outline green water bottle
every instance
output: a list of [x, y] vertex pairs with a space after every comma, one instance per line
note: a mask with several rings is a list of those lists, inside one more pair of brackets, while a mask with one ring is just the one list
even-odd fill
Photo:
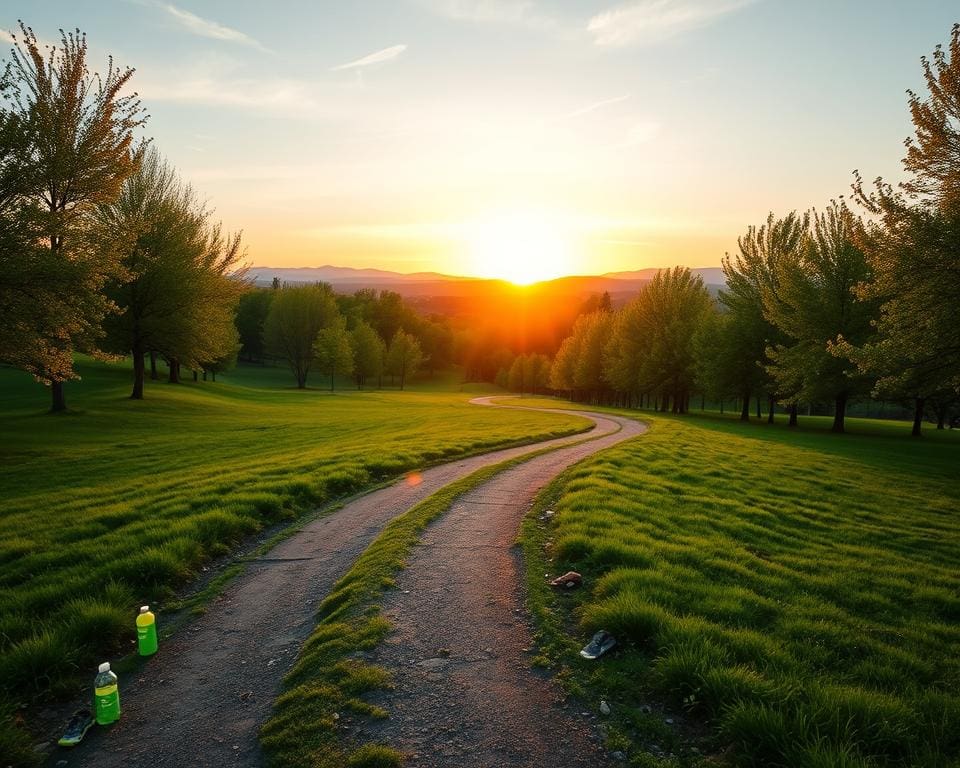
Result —
[[142, 656], [150, 656], [157, 652], [158, 648], [158, 639], [155, 615], [150, 611], [149, 606], [142, 606], [136, 620], [139, 654]]
[[118, 687], [118, 677], [111, 671], [109, 662], [100, 663], [98, 674], [95, 680], [95, 714], [96, 722], [100, 725], [108, 725], [118, 720], [121, 714]]

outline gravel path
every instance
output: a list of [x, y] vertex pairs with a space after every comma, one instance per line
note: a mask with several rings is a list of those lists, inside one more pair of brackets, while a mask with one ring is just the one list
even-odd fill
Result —
[[634, 420], [583, 413], [602, 423], [615, 422], [621, 430], [599, 439], [539, 456], [497, 475], [459, 499], [453, 507], [428, 528], [398, 581], [398, 589], [387, 594], [383, 610], [395, 629], [377, 651], [372, 662], [389, 668], [397, 688], [375, 699], [389, 711], [391, 718], [372, 725], [364, 735], [396, 747], [410, 756], [410, 766], [560, 768], [604, 765], [607, 761], [589, 717], [567, 709], [553, 680], [530, 669], [531, 628], [524, 606], [524, 570], [519, 551], [514, 546], [521, 521], [539, 491], [561, 471], [597, 451], [641, 434], [646, 428]]
[[[314, 628], [316, 607], [387, 522], [446, 485], [482, 467], [544, 448], [566, 446], [584, 440], [584, 434], [464, 459], [425, 470], [420, 484], [412, 487], [402, 480], [386, 488], [355, 498], [335, 513], [315, 521], [250, 565], [200, 617], [167, 641], [136, 678], [121, 679], [123, 718], [110, 729], [93, 729], [82, 744], [72, 750], [57, 749], [51, 756], [50, 765], [113, 767], [212, 766], [259, 766], [264, 764], [256, 734], [271, 710], [285, 672], [294, 664], [299, 648]], [[587, 436], [610, 435], [542, 458], [555, 457], [553, 462], [533, 459], [523, 498], [531, 498], [536, 488], [569, 463], [638, 431], [636, 421], [590, 416], [596, 425]], [[497, 534], [482, 548], [496, 558], [496, 585], [487, 577], [480, 594], [482, 603], [495, 594], [509, 620], [518, 606], [516, 562], [504, 568], [501, 555], [511, 562], [508, 550], [523, 510], [520, 496], [507, 509], [513, 532]], [[510, 630], [506, 639], [492, 640], [499, 663], [508, 664], [506, 650], [516, 646], [515, 663], [520, 663], [521, 632]], [[424, 621], [423, 612], [412, 606], [411, 620]], [[459, 627], [463, 618], [446, 614], [444, 619]], [[489, 516], [498, 531], [502, 527], [499, 513]], [[542, 706], [535, 710], [536, 722], [543, 720]], [[419, 555], [410, 574], [419, 573]], [[461, 505], [455, 506], [456, 520], [462, 517]], [[470, 559], [467, 552], [453, 555]]]

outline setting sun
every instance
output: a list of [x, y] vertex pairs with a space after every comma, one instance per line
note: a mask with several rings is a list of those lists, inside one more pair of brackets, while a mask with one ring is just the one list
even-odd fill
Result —
[[509, 209], [500, 211], [480, 219], [468, 227], [467, 236], [473, 273], [485, 277], [504, 279], [520, 286], [569, 274], [572, 264], [572, 248], [570, 235], [559, 216], [537, 209]]

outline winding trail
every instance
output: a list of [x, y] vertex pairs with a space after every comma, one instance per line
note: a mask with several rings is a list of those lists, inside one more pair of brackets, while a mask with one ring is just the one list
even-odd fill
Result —
[[[261, 766], [264, 762], [257, 735], [304, 640], [314, 628], [316, 607], [387, 523], [443, 487], [483, 467], [550, 447], [556, 449], [501, 473], [463, 497], [428, 530], [400, 580], [401, 589], [387, 596], [387, 613], [397, 628], [383, 648], [381, 662], [394, 669], [398, 686], [387, 704], [392, 716], [377, 736], [416, 756], [415, 766], [514, 766], [599, 765], [603, 760], [589, 740], [588, 729], [555, 703], [557, 692], [549, 681], [531, 672], [523, 650], [531, 641], [522, 602], [520, 557], [511, 550], [521, 520], [537, 492], [559, 472], [585, 457], [646, 430], [636, 420], [564, 409], [595, 421], [591, 432], [458, 460], [423, 471], [421, 484], [412, 486], [403, 481], [353, 499], [331, 515], [316, 520], [251, 564], [201, 615], [165, 643], [161, 653], [145, 665], [139, 676], [121, 680], [123, 719], [110, 729], [94, 729], [76, 749], [54, 751], [49, 765], [139, 768], [171, 766]], [[450, 649], [450, 658], [436, 659], [439, 647]], [[492, 405], [491, 398], [477, 398], [477, 405]]]

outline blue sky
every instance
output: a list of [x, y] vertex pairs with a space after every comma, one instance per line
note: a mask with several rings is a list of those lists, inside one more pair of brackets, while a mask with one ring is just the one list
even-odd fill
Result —
[[528, 244], [529, 258], [545, 271], [599, 272], [678, 264], [714, 266], [746, 227], [775, 212], [820, 205], [848, 190], [855, 167], [868, 178], [898, 175], [903, 140], [910, 132], [905, 89], [923, 89], [919, 59], [945, 40], [960, 11], [955, 2], [728, 0], [569, 0], [549, 3], [490, 0], [392, 0], [388, 2], [241, 2], [222, 0], [6, 0], [0, 8], [0, 28], [14, 32], [20, 17], [42, 38], [55, 40], [59, 26], [87, 32], [93, 69], [103, 68], [107, 53], [138, 69], [134, 82], [152, 116], [146, 132], [231, 229], [244, 229], [251, 263], [279, 266], [334, 264], [459, 273], [496, 273], [526, 255], [495, 253], [510, 236]]

